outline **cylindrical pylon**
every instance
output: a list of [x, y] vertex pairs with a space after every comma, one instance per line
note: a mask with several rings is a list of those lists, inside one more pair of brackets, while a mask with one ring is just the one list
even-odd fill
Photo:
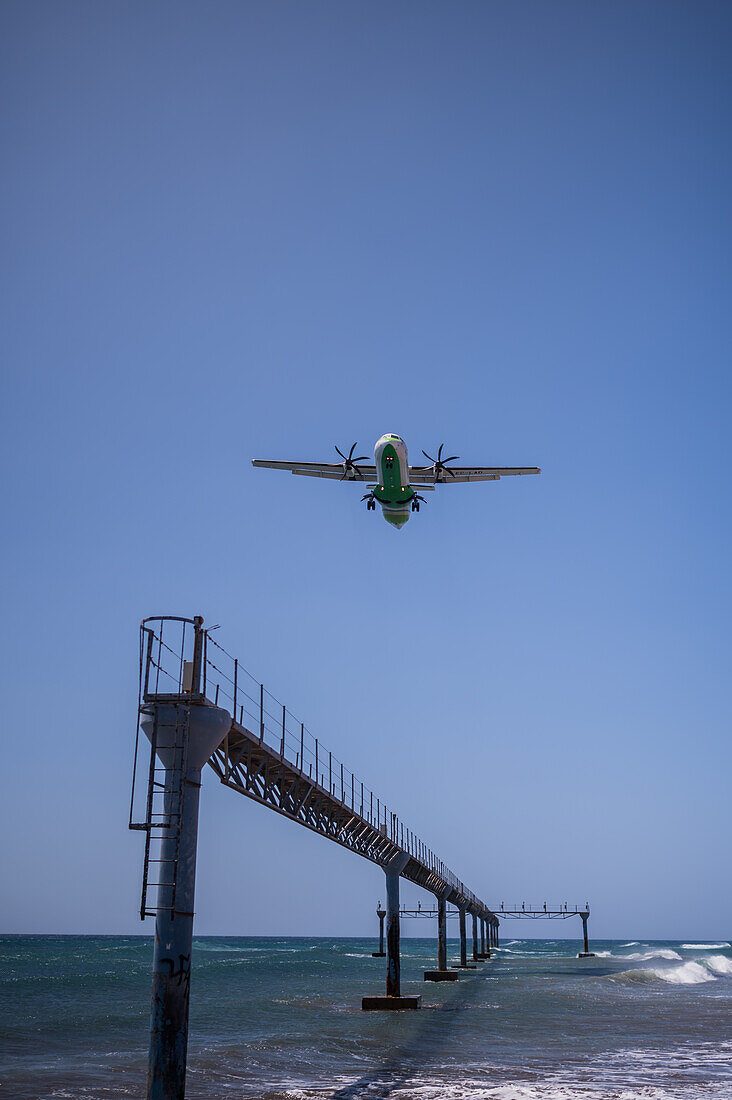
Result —
[[580, 953], [580, 957], [596, 957], [589, 949], [588, 930], [587, 924], [589, 916], [589, 910], [580, 912], [583, 926], [583, 952]]
[[400, 946], [399, 903], [399, 871], [386, 869], [386, 920], [387, 966], [386, 993], [388, 997], [401, 997], [400, 978]]
[[477, 927], [477, 915], [474, 911], [471, 915], [472, 919], [472, 946], [473, 960], [476, 961], [479, 959], [478, 936]]
[[199, 800], [202, 767], [229, 730], [232, 718], [225, 710], [204, 705], [186, 703], [147, 704], [144, 708], [141, 724], [148, 737], [155, 738], [156, 754], [165, 768], [164, 791], [164, 823], [159, 855], [157, 892], [147, 1094], [148, 1100], [184, 1100], [185, 1082]]
[[443, 898], [438, 898], [437, 906], [438, 908], [438, 970], [443, 971], [447, 970], [447, 931], [446, 908], [446, 900]]
[[459, 914], [459, 925], [460, 947], [460, 967], [467, 967], [466, 922], [466, 914], [464, 909], [460, 907]]

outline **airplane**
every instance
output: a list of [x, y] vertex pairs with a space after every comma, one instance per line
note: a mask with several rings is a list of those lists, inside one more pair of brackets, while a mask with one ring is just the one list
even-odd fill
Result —
[[419, 512], [420, 504], [426, 501], [415, 489], [434, 491], [437, 486], [460, 482], [485, 481], [496, 481], [507, 475], [537, 474], [541, 472], [539, 467], [459, 467], [446, 465], [457, 460], [459, 456], [442, 457], [444, 444], [440, 444], [436, 459], [423, 451], [431, 466], [409, 466], [406, 443], [396, 434], [385, 434], [375, 443], [374, 464], [362, 465], [367, 456], [353, 457], [357, 442], [352, 445], [347, 457], [336, 444], [335, 448], [342, 461], [334, 463], [316, 463], [253, 459], [251, 464], [256, 467], [289, 470], [292, 474], [338, 480], [367, 482], [367, 491], [361, 499], [366, 502], [367, 510], [375, 510], [378, 502], [384, 518], [391, 526], [399, 530], [407, 523], [411, 512]]

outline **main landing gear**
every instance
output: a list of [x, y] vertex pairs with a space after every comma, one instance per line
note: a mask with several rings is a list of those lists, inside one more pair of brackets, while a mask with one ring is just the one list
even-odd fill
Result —
[[373, 492], [371, 492], [366, 494], [362, 497], [362, 501], [366, 500], [367, 504], [367, 510], [376, 510], [376, 501]]
[[419, 495], [415, 494], [411, 502], [411, 508], [412, 512], [419, 512], [420, 508], [420, 502], [424, 503], [426, 499]]

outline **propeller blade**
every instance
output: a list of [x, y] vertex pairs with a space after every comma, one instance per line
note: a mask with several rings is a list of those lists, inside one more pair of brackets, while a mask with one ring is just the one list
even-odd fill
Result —
[[422, 453], [428, 460], [434, 464], [436, 460], [431, 457], [426, 451], [422, 450]]
[[358, 443], [354, 443], [351, 448], [349, 454], [348, 458], [350, 462], [352, 459], [353, 451], [354, 451]]
[[461, 456], [452, 456], [443, 460], [443, 463], [445, 463], [457, 460]]
[[439, 447], [438, 453], [438, 457], [437, 461], [440, 462], [442, 461], [441, 457], [443, 448], [445, 443], [441, 443]]
[[336, 444], [335, 449], [338, 454], [344, 459], [345, 462], [346, 458], [346, 457]]

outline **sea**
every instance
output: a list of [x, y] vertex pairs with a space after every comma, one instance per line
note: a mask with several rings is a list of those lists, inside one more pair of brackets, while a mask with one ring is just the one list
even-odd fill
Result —
[[[732, 1100], [732, 949], [727, 941], [595, 941], [596, 958], [577, 959], [577, 940], [506, 940], [492, 958], [450, 983], [425, 983], [422, 972], [435, 966], [435, 939], [402, 938], [402, 991], [423, 997], [418, 1012], [362, 1012], [361, 996], [384, 991], [384, 960], [371, 958], [372, 939], [200, 937], [195, 940], [192, 972], [187, 1094], [188, 1100], [308, 1100], [312, 1098], [358, 1100]], [[0, 936], [0, 1098], [11, 1100], [102, 1100], [145, 1096], [152, 943], [148, 937]], [[452, 940], [448, 945], [454, 962], [459, 946]]]

